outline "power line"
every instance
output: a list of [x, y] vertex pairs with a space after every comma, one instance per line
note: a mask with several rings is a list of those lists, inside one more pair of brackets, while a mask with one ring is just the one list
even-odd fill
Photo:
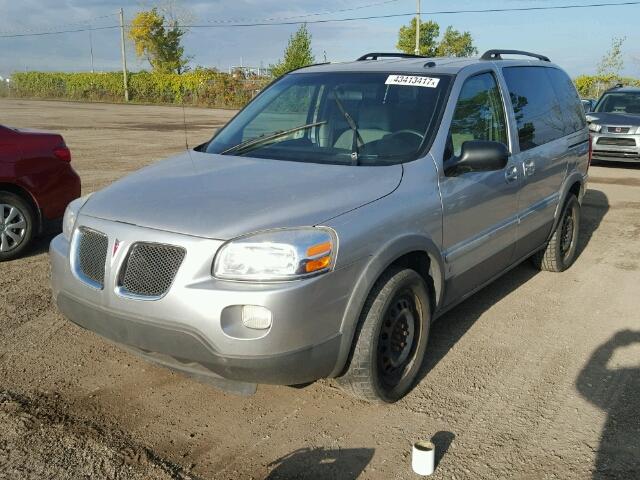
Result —
[[48, 32], [27, 33], [4, 35], [0, 35], [0, 38], [12, 38], [21, 37], [38, 36], [55, 35], [60, 34], [81, 32], [101, 30], [112, 29], [119, 28], [119, 25], [112, 25], [108, 26], [98, 27], [75, 29], [69, 30], [64, 30]]
[[[97, 16], [82, 20], [78, 20], [77, 22], [61, 24], [56, 25], [56, 28], [68, 27], [73, 26], [82, 26], [89, 25], [95, 21], [116, 16], [118, 14], [108, 14], [106, 15]], [[0, 35], [4, 35], [19, 34], [27, 32], [42, 33], [47, 33], [45, 32], [37, 32], [38, 28], [26, 28], [20, 31], [12, 30], [7, 30], [0, 32]]]
[[267, 22], [282, 21], [319, 16], [330, 15], [369, 8], [375, 7], [398, 2], [400, 0], [386, 0], [373, 3], [346, 8], [341, 9], [310, 13], [284, 17], [275, 17], [259, 19], [259, 20], [243, 18], [239, 19], [215, 20], [207, 20], [208, 23], [217, 24], [231, 24], [243, 22]]
[[[296, 21], [272, 22], [237, 23], [223, 24], [204, 24], [180, 25], [180, 27], [187, 28], [223, 28], [269, 26], [274, 26], [306, 24], [315, 24], [345, 22], [365, 20], [383, 19], [405, 17], [413, 17], [415, 12], [394, 14], [378, 15], [333, 19], [324, 19], [307, 21], [301, 20]], [[504, 8], [456, 10], [446, 10], [425, 12], [425, 15], [443, 15], [473, 13], [490, 13], [513, 12], [579, 9], [640, 5], [640, 1], [627, 1], [618, 3], [595, 3], [580, 5], [572, 4], [572, 5]], [[0, 35], [0, 38], [10, 38], [34, 36], [41, 36], [80, 32], [120, 28], [118, 24], [109, 26], [56, 31], [50, 32], [24, 33], [5, 35]]]
[[[580, 9], [623, 6], [640, 5], [640, 1], [628, 1], [617, 3], [595, 3], [579, 5], [576, 4], [557, 6], [520, 7], [504, 8], [480, 9], [454, 10], [448, 10], [424, 12], [425, 15], [449, 15], [454, 14], [515, 12], [534, 11]], [[415, 16], [415, 12], [404, 13], [366, 16], [335, 19], [327, 19], [304, 21], [263, 22], [245, 23], [237, 23], [213, 25], [196, 24], [192, 25], [181, 25], [181, 27], [190, 28], [216, 28], [239, 27], [274, 26], [306, 24], [316, 24], [364, 20], [383, 19]]]

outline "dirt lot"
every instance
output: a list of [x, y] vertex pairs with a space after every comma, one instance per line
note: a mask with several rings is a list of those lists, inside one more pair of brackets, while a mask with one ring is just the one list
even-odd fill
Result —
[[[616, 165], [592, 167], [590, 189], [585, 199], [580, 258], [565, 274], [538, 273], [525, 263], [446, 315], [433, 329], [421, 384], [404, 400], [392, 406], [374, 406], [350, 399], [325, 380], [300, 390], [265, 385], [252, 397], [232, 396], [148, 364], [64, 320], [52, 304], [48, 282], [47, 239], [40, 241], [29, 257], [0, 265], [0, 478], [153, 478], [233, 479], [238, 478], [415, 478], [410, 467], [410, 443], [435, 436], [441, 460], [433, 479], [640, 478], [640, 167]], [[85, 193], [96, 190], [133, 170], [185, 148], [181, 108], [0, 100], [0, 123], [21, 127], [45, 128], [62, 132], [74, 154], [73, 163], [83, 179]], [[186, 109], [190, 146], [205, 140], [234, 112]]]

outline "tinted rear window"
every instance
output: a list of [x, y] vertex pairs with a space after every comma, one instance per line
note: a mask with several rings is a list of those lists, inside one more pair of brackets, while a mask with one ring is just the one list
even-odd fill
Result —
[[586, 126], [586, 119], [581, 101], [573, 83], [567, 74], [561, 70], [554, 68], [547, 68], [545, 69], [550, 77], [563, 113], [565, 120], [565, 130], [566, 134], [570, 134], [580, 130]]
[[549, 75], [546, 67], [510, 67], [502, 69], [508, 87], [518, 129], [520, 148], [523, 151], [542, 145], [567, 135], [566, 118]]

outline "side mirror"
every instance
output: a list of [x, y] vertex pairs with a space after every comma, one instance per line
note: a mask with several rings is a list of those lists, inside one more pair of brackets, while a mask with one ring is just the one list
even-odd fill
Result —
[[465, 173], [479, 171], [493, 171], [502, 170], [507, 164], [510, 153], [506, 145], [498, 142], [473, 140], [464, 142], [462, 145], [460, 156], [455, 156], [449, 159], [444, 162], [444, 171], [446, 176], [457, 176]]

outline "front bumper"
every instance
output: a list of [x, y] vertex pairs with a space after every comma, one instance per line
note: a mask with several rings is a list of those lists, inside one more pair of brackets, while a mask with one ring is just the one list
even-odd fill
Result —
[[[70, 259], [71, 244], [61, 235], [52, 240], [50, 251], [54, 297], [63, 314], [73, 322], [110, 340], [128, 347], [149, 359], [189, 374], [195, 369], [236, 381], [290, 385], [309, 382], [328, 376], [336, 370], [340, 351], [345, 347], [341, 331], [342, 321], [355, 280], [357, 264], [324, 275], [299, 281], [267, 284], [253, 284], [223, 281], [213, 278], [210, 269], [215, 253], [222, 242], [160, 231], [80, 216], [77, 222], [108, 235], [109, 245], [104, 287], [100, 290], [85, 284], [72, 270]], [[117, 273], [133, 241], [151, 241], [184, 247], [187, 253], [172, 286], [164, 297], [152, 301], [119, 296], [116, 286]], [[260, 305], [272, 310], [273, 325], [266, 331], [248, 329], [242, 325], [230, 330], [225, 328], [221, 320], [223, 310], [235, 305]], [[121, 246], [112, 254], [116, 237]]]
[[640, 162], [640, 135], [634, 134], [596, 133], [592, 133], [592, 156], [593, 160], [604, 161]]
[[340, 345], [340, 334], [321, 343], [298, 350], [279, 354], [255, 356], [236, 356], [226, 355], [216, 350], [201, 333], [185, 327], [159, 325], [151, 321], [119, 314], [87, 304], [62, 292], [57, 295], [57, 304], [63, 314], [76, 324], [107, 339], [127, 347], [148, 360], [188, 374], [209, 372], [215, 376], [243, 382], [291, 385], [304, 383], [328, 376], [332, 370], [337, 357]]

